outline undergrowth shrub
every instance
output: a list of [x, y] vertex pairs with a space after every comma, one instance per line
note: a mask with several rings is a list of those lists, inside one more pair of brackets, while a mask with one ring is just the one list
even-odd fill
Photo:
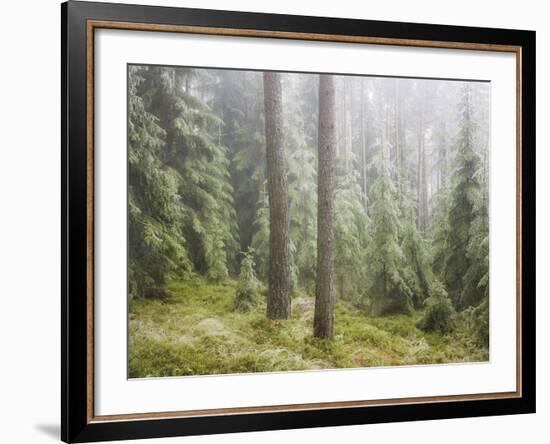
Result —
[[250, 247], [247, 252], [243, 252], [243, 257], [240, 268], [240, 272], [235, 297], [235, 309], [240, 312], [248, 312], [253, 309], [257, 302], [258, 297], [259, 283], [255, 275], [254, 270], [255, 265], [253, 257], [253, 251]]
[[473, 310], [472, 315], [474, 322], [474, 327], [473, 329], [476, 337], [479, 344], [489, 348], [489, 302], [488, 297], [485, 297], [482, 303]]
[[436, 281], [432, 284], [431, 295], [425, 300], [426, 310], [424, 315], [417, 325], [422, 331], [438, 331], [443, 334], [447, 333], [453, 329], [453, 325], [452, 318], [454, 313], [454, 309], [447, 293], [440, 282]]

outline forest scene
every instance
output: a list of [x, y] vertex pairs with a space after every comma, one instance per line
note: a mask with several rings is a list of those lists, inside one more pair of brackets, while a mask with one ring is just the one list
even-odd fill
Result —
[[476, 362], [489, 360], [489, 220], [490, 82], [131, 65], [128, 68], [128, 377], [133, 378]]

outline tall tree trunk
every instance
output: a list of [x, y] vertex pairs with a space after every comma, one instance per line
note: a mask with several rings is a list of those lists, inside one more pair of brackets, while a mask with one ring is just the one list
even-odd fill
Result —
[[420, 232], [425, 233], [427, 218], [427, 194], [425, 150], [424, 119], [424, 107], [422, 104], [419, 111], [417, 131], [418, 142], [417, 161], [417, 226]]
[[428, 223], [428, 177], [427, 170], [428, 172], [426, 157], [426, 148], [424, 130], [424, 121], [425, 115], [423, 109], [422, 114], [422, 119], [423, 121], [422, 130], [423, 128], [421, 140], [422, 154], [422, 169], [421, 185], [422, 189], [421, 196], [422, 200], [421, 201], [423, 218], [422, 233], [425, 234], [427, 229]]
[[336, 133], [336, 158], [340, 160], [343, 152], [345, 152], [345, 139], [346, 135], [345, 124], [345, 112], [346, 114], [345, 97], [343, 83], [343, 79], [337, 79], [339, 80], [334, 80], [335, 84], [335, 91], [338, 90], [338, 109], [336, 114], [337, 118]]
[[360, 90], [361, 108], [360, 114], [361, 122], [361, 139], [362, 161], [362, 187], [364, 204], [364, 208], [367, 209], [368, 204], [367, 193], [367, 163], [366, 140], [365, 117], [365, 104], [364, 83], [364, 79], [361, 79], [361, 92]]
[[334, 335], [334, 316], [333, 312], [334, 298], [334, 201], [335, 176], [334, 171], [336, 142], [335, 131], [336, 122], [335, 115], [335, 92], [334, 77], [329, 75], [321, 75], [319, 85], [319, 111], [318, 134], [318, 200], [317, 273], [314, 321], [314, 337], [332, 339]]
[[407, 145], [407, 139], [406, 135], [407, 131], [407, 117], [408, 117], [405, 103], [404, 96], [406, 96], [406, 92], [400, 95], [400, 150], [401, 156], [400, 161], [401, 167], [402, 179], [407, 179], [408, 174], [407, 173], [408, 168], [406, 154], [404, 154], [408, 152]]
[[282, 106], [282, 92], [281, 77], [279, 73], [265, 72], [263, 76], [264, 84], [265, 124], [267, 171], [270, 217], [270, 234], [269, 243], [270, 251], [269, 284], [267, 303], [267, 317], [271, 319], [289, 319], [291, 310], [290, 288], [289, 227], [288, 204], [288, 187], [286, 173], [286, 165], [282, 134], [283, 123]]
[[439, 179], [438, 186], [438, 191], [443, 187], [447, 178], [447, 141], [445, 136], [447, 131], [446, 129], [445, 120], [441, 124], [441, 137], [439, 146], [438, 175]]
[[424, 82], [420, 88], [423, 97], [419, 99], [419, 104], [418, 147], [419, 151], [418, 178], [417, 186], [418, 194], [418, 202], [419, 222], [418, 227], [422, 234], [426, 235], [429, 219], [429, 209], [428, 202], [429, 196], [428, 181], [429, 179], [431, 184], [432, 159], [427, 159], [426, 146], [426, 127], [427, 129], [426, 118], [427, 110], [431, 105], [430, 99], [432, 96], [432, 92]]
[[344, 97], [346, 102], [345, 125], [346, 142], [345, 159], [345, 170], [347, 174], [350, 174], [352, 170], [351, 165], [353, 137], [352, 134], [353, 105], [352, 88], [351, 81], [349, 77], [345, 77], [344, 80], [345, 93]]
[[396, 170], [396, 175], [398, 188], [400, 189], [401, 183], [402, 156], [401, 145], [401, 99], [400, 95], [399, 84], [400, 80], [395, 78], [395, 110], [394, 114], [395, 136], [395, 142]]

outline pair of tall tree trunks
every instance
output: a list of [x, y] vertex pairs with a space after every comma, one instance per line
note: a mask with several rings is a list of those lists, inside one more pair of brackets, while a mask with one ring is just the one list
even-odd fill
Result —
[[[289, 218], [288, 213], [288, 186], [285, 168], [282, 129], [283, 125], [282, 106], [282, 89], [280, 73], [266, 72], [264, 78], [265, 121], [266, 129], [267, 173], [270, 215], [270, 256], [269, 289], [267, 305], [267, 317], [273, 319], [289, 319], [291, 306], [290, 295]], [[334, 168], [336, 144], [335, 93], [334, 77], [321, 74], [319, 84], [318, 171], [318, 218], [317, 249], [317, 272], [314, 321], [314, 336], [321, 338], [332, 338], [334, 334], [334, 199], [335, 177]]]

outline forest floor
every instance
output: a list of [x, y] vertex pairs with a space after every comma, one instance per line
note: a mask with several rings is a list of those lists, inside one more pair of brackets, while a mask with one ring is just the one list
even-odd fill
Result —
[[335, 337], [333, 341], [321, 340], [312, 337], [314, 298], [303, 295], [293, 298], [291, 320], [273, 321], [265, 318], [265, 304], [250, 313], [237, 313], [233, 308], [236, 281], [229, 280], [218, 285], [198, 281], [170, 283], [167, 298], [160, 300], [135, 300], [131, 302], [129, 312], [129, 374], [130, 378], [257, 372], [342, 368], [488, 361], [488, 350], [477, 346], [463, 321], [458, 320], [454, 331], [450, 334], [426, 333], [416, 328], [416, 321], [423, 316], [421, 312], [405, 315], [371, 317], [344, 301], [337, 301], [335, 307]]

